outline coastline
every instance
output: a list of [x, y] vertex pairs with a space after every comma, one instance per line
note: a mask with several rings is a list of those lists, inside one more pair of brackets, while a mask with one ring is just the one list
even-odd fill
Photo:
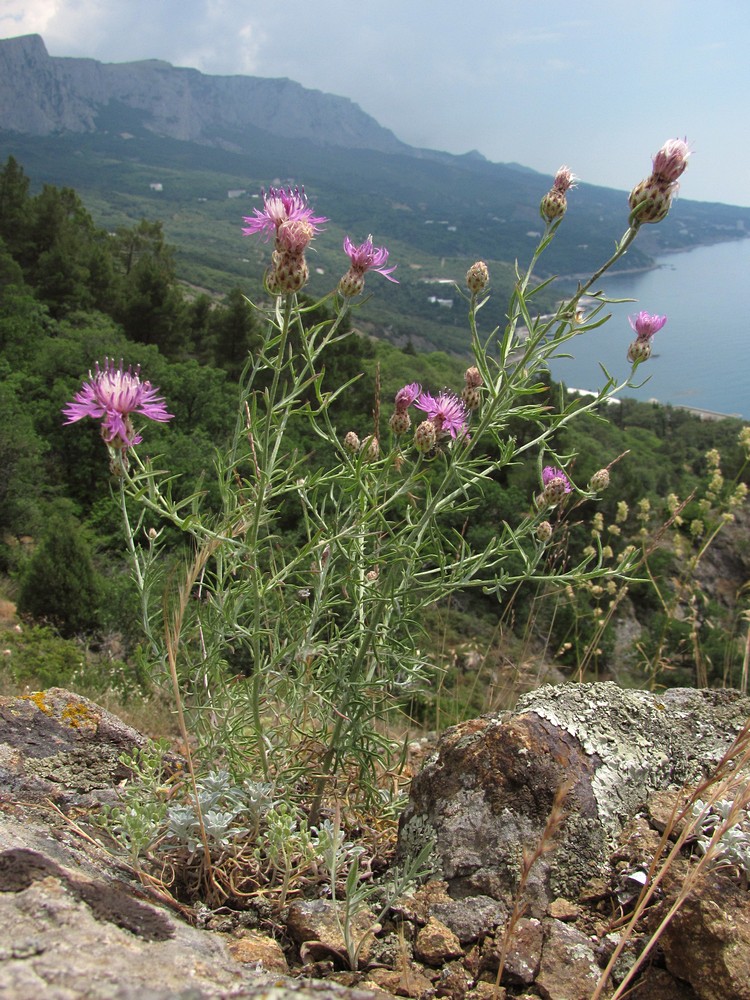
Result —
[[[660, 258], [676, 255], [687, 254], [703, 248], [733, 243], [738, 243], [750, 240], [750, 231], [739, 234], [711, 240], [702, 240], [689, 246], [671, 247], [665, 247], [652, 257], [652, 264], [645, 266], [623, 267], [607, 271], [606, 279], [632, 276], [642, 274], [648, 274], [666, 267], [666, 262], [659, 263]], [[556, 276], [557, 281], [574, 283], [587, 280], [591, 275], [587, 272], [575, 274], [561, 274]]]
[[601, 325], [589, 339], [571, 341], [570, 356], [551, 362], [552, 377], [569, 385], [589, 388], [600, 385], [603, 368], [621, 381], [629, 375], [625, 360], [628, 344], [633, 337], [629, 322], [638, 310], [669, 317], [664, 330], [658, 334], [656, 350], [648, 364], [639, 369], [633, 387], [619, 392], [643, 403], [655, 399], [662, 405], [709, 420], [727, 419], [750, 423], [750, 398], [747, 391], [746, 332], [740, 275], [750, 270], [750, 238], [708, 242], [673, 257], [674, 251], [660, 256], [648, 273], [608, 275], [602, 290], [608, 303], [601, 315], [610, 314], [610, 322]]

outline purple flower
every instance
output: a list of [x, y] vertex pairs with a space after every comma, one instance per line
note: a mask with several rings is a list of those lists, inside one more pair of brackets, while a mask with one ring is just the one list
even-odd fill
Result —
[[543, 491], [540, 500], [542, 504], [558, 504], [563, 500], [564, 496], [572, 491], [572, 487], [570, 481], [565, 473], [560, 469], [548, 466], [543, 469], [542, 473]]
[[402, 412], [407, 410], [412, 404], [421, 392], [421, 385], [415, 382], [405, 386], [398, 391], [395, 396], [395, 404], [396, 410]]
[[653, 175], [659, 180], [666, 184], [675, 185], [678, 179], [686, 168], [691, 151], [686, 140], [674, 139], [667, 141], [653, 158]]
[[117, 368], [112, 360], [105, 358], [104, 367], [95, 364], [96, 374], [89, 373], [90, 381], [86, 381], [75, 397], [62, 411], [67, 418], [66, 425], [88, 417], [96, 419], [103, 418], [102, 436], [107, 443], [122, 447], [133, 447], [143, 439], [133, 431], [130, 414], [137, 413], [156, 421], [165, 422], [174, 417], [166, 411], [165, 399], [158, 396], [158, 389], [139, 377], [140, 368], [124, 370], [122, 360]]
[[440, 392], [436, 398], [426, 392], [420, 395], [415, 401], [415, 405], [426, 413], [438, 432], [448, 433], [454, 438], [465, 429], [468, 419], [468, 412], [462, 400], [452, 393], [448, 392]]
[[369, 270], [382, 274], [390, 281], [398, 283], [397, 279], [391, 277], [392, 272], [396, 269], [396, 265], [387, 269], [385, 265], [388, 259], [389, 253], [386, 247], [374, 248], [371, 235], [361, 246], [355, 247], [347, 236], [344, 240], [343, 247], [351, 262], [351, 270], [362, 275]]
[[566, 474], [560, 469], [548, 466], [543, 469], [542, 476], [542, 481], [544, 488], [554, 481], [558, 480], [562, 481], [564, 493], [570, 493], [572, 488], [569, 480]]
[[568, 166], [563, 165], [558, 170], [555, 176], [553, 184], [554, 189], [564, 194], [571, 188], [576, 186], [577, 179]]
[[629, 321], [632, 328], [636, 333], [638, 341], [650, 341], [654, 334], [660, 330], [665, 324], [667, 320], [666, 316], [651, 315], [643, 310], [634, 317], [629, 317]]
[[307, 202], [304, 189], [295, 188], [284, 189], [270, 188], [268, 192], [263, 191], [264, 207], [262, 211], [255, 207], [253, 216], [242, 218], [247, 225], [242, 231], [244, 235], [264, 234], [266, 239], [275, 234], [283, 223], [291, 221], [299, 221], [309, 224], [315, 233], [321, 224], [329, 220], [324, 217], [315, 217]]

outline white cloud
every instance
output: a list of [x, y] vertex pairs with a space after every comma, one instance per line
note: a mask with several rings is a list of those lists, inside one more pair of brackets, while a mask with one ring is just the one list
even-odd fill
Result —
[[60, 5], [58, 0], [5, 0], [4, 8], [0, 13], [0, 37], [9, 37], [28, 34], [44, 34], [55, 16]]

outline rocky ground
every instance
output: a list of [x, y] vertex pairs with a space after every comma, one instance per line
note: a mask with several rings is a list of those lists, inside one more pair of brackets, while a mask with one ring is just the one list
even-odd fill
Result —
[[[90, 702], [58, 689], [0, 702], [0, 996], [11, 998], [141, 998], [145, 1000], [298, 995], [444, 997], [454, 1000], [513, 997], [549, 1000], [591, 1000], [648, 878], [654, 878], [676, 802], [716, 764], [750, 712], [750, 703], [731, 692], [685, 692], [662, 699], [606, 684], [549, 688], [523, 699], [516, 712], [476, 720], [447, 731], [415, 780], [398, 839], [401, 853], [432, 837], [438, 875], [381, 913], [363, 907], [351, 922], [351, 941], [343, 941], [340, 912], [329, 898], [297, 896], [276, 909], [260, 898], [240, 908], [188, 905], [165, 894], [159, 883], [137, 873], [88, 820], [101, 803], [114, 801], [124, 775], [120, 754], [143, 743], [142, 736]], [[695, 878], [700, 856], [688, 846], [672, 863], [637, 929], [613, 968], [600, 996], [609, 998], [691, 879], [693, 887], [650, 953], [630, 995], [638, 1000], [750, 999], [750, 897], [738, 869], [709, 870]], [[356, 972], [347, 960], [347, 945], [358, 950]]]

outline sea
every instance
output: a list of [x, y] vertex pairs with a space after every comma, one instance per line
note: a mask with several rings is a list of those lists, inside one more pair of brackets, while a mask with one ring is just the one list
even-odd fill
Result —
[[636, 338], [627, 319], [640, 311], [667, 316], [667, 324], [653, 337], [651, 358], [638, 368], [638, 382], [648, 379], [642, 387], [622, 390], [618, 395], [750, 419], [750, 309], [745, 301], [750, 281], [750, 238], [711, 245], [658, 257], [655, 268], [646, 272], [605, 275], [599, 286], [608, 298], [634, 300], [606, 306], [612, 318], [602, 327], [572, 340], [565, 348], [573, 357], [550, 362], [552, 377], [568, 386], [592, 392], [605, 382], [600, 364], [621, 383], [628, 375], [630, 366], [626, 359], [628, 345]]

